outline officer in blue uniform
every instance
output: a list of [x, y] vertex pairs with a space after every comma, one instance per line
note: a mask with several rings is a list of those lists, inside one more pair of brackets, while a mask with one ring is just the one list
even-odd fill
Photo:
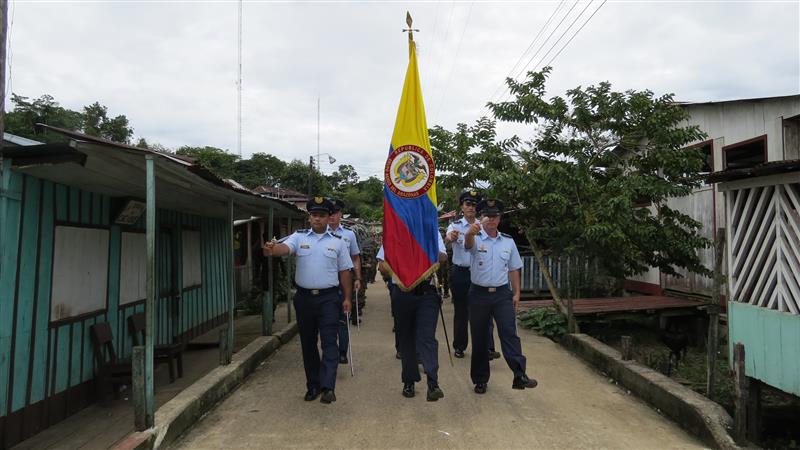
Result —
[[488, 354], [488, 345], [485, 331], [491, 316], [496, 320], [503, 355], [509, 367], [514, 373], [512, 388], [517, 389], [534, 388], [537, 384], [536, 380], [529, 378], [526, 373], [526, 359], [522, 353], [521, 342], [516, 331], [516, 319], [515, 315], [520, 299], [520, 272], [522, 261], [512, 236], [497, 231], [504, 204], [498, 199], [483, 199], [477, 207], [481, 223], [472, 224], [465, 235], [464, 246], [472, 255], [470, 272], [471, 276], [471, 285], [469, 295], [469, 306], [470, 322], [473, 341], [473, 351], [471, 359], [471, 379], [475, 385], [474, 391], [480, 395], [486, 392], [490, 374]]
[[[336, 199], [331, 199], [333, 206], [333, 212], [329, 217], [328, 230], [341, 237], [348, 249], [353, 265], [353, 277], [354, 281], [353, 292], [357, 293], [361, 286], [361, 270], [360, 251], [355, 234], [352, 230], [341, 225], [342, 213], [344, 206], [344, 201]], [[339, 320], [339, 329], [338, 334], [339, 342], [339, 364], [348, 364], [347, 354], [349, 342], [349, 338], [346, 320], [346, 316], [343, 311]], [[351, 318], [355, 324], [356, 318], [354, 313]]]
[[[421, 380], [417, 357], [421, 362], [427, 378], [427, 401], [436, 401], [445, 396], [438, 383], [438, 342], [435, 336], [441, 304], [441, 300], [431, 278], [421, 282], [409, 292], [403, 291], [394, 279], [390, 285], [390, 294], [396, 327], [396, 333], [399, 343], [402, 366], [401, 378], [403, 385], [402, 395], [408, 398], [415, 397], [415, 383]], [[378, 268], [384, 276], [393, 276], [384, 262], [384, 249], [381, 245], [376, 258], [380, 262]], [[440, 234], [436, 233], [439, 238], [439, 264], [447, 263], [446, 249]]]
[[[306, 401], [313, 401], [319, 396], [322, 403], [330, 403], [336, 400], [335, 385], [338, 362], [337, 334], [341, 309], [347, 313], [351, 308], [352, 280], [350, 270], [353, 266], [348, 249], [341, 237], [328, 230], [328, 220], [333, 208], [332, 202], [322, 197], [313, 197], [307, 203], [311, 228], [297, 231], [280, 243], [273, 240], [264, 244], [263, 250], [264, 256], [280, 256], [291, 254], [296, 256], [295, 282], [298, 287], [294, 299], [307, 383]], [[317, 343], [317, 335], [321, 341], [322, 353], [321, 361]], [[338, 294], [341, 286], [342, 297]]]
[[[469, 323], [469, 312], [468, 293], [471, 281], [470, 276], [471, 253], [464, 248], [464, 236], [471, 224], [476, 223], [476, 207], [483, 197], [475, 190], [462, 192], [459, 198], [459, 202], [463, 217], [449, 225], [444, 239], [451, 244], [453, 254], [450, 280], [453, 297], [454, 312], [453, 325], [453, 341], [454, 357], [459, 358], [464, 358], [469, 339], [468, 327]], [[500, 354], [495, 351], [493, 325], [490, 318], [488, 328], [489, 350], [489, 359], [499, 358]]]

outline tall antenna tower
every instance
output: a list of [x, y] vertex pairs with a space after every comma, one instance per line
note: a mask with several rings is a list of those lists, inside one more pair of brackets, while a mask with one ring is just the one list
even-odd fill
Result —
[[237, 152], [240, 160], [242, 156], [242, 16], [243, 0], [238, 0], [238, 69], [237, 92]]

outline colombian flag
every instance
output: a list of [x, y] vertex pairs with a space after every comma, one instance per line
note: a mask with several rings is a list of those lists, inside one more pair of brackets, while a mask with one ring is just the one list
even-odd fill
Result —
[[384, 204], [383, 239], [385, 262], [398, 281], [401, 289], [410, 290], [426, 278], [438, 268], [438, 220], [434, 165], [431, 150], [418, 71], [415, 42], [409, 38], [409, 61], [394, 130], [384, 171]]

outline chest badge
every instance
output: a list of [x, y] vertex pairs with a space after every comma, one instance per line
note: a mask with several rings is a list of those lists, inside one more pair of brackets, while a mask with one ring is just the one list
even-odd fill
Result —
[[302, 249], [309, 249], [310, 247], [310, 245], [308, 244], [301, 244], [300, 247]]

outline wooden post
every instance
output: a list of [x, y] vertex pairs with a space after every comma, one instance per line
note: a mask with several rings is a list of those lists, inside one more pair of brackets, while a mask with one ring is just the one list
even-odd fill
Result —
[[761, 390], [763, 383], [759, 380], [750, 378], [749, 381], [747, 413], [747, 437], [751, 442], [758, 443], [761, 437]]
[[622, 358], [623, 361], [627, 361], [632, 359], [632, 338], [629, 336], [621, 336]]
[[219, 331], [219, 359], [220, 365], [226, 365], [230, 364], [231, 360], [229, 349], [230, 349], [231, 345], [230, 345], [228, 329], [224, 328]]
[[144, 383], [145, 361], [145, 346], [134, 346], [132, 356], [132, 373], [133, 383], [132, 390], [135, 418], [135, 430], [142, 431], [148, 428], [146, 420], [145, 409], [146, 396]]
[[146, 428], [151, 428], [154, 423], [154, 381], [153, 377], [154, 361], [154, 329], [156, 293], [157, 286], [155, 253], [156, 255], [156, 235], [157, 229], [156, 225], [155, 182], [155, 168], [153, 155], [147, 154], [146, 159], [146, 235], [147, 257], [146, 287], [147, 293], [145, 304], [145, 318], [144, 387], [145, 394], [144, 411], [138, 414], [143, 414]]
[[734, 437], [741, 442], [746, 439], [747, 431], [747, 403], [749, 395], [748, 379], [745, 372], [745, 346], [741, 343], [736, 343], [734, 347], [733, 358], [734, 356], [734, 385], [735, 391], [734, 404], [735, 408], [734, 421]]
[[234, 232], [233, 221], [234, 217], [233, 208], [233, 200], [229, 198], [228, 201], [229, 218], [228, 216], [229, 234], [229, 246], [226, 259], [228, 275], [229, 289], [228, 316], [227, 338], [226, 355], [224, 364], [228, 364], [232, 360], [232, 356], [234, 344], [234, 314], [236, 298], [235, 276], [233, 266], [234, 236]]
[[[273, 311], [274, 293], [274, 276], [273, 272], [274, 268], [273, 257], [266, 258], [267, 272], [268, 292], [264, 293], [262, 299], [262, 335], [266, 336], [272, 334]], [[274, 208], [270, 207], [268, 218], [267, 233], [268, 239], [272, 239], [274, 236]]]
[[716, 376], [717, 356], [719, 337], [719, 317], [720, 307], [721, 285], [724, 281], [722, 273], [722, 264], [725, 241], [725, 228], [718, 228], [715, 243], [715, 261], [712, 282], [712, 296], [711, 303], [708, 307], [707, 311], [709, 318], [708, 333], [706, 342], [707, 360], [706, 396], [710, 398], [713, 394], [716, 382]]

